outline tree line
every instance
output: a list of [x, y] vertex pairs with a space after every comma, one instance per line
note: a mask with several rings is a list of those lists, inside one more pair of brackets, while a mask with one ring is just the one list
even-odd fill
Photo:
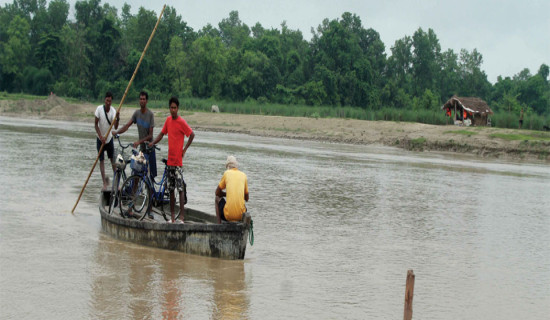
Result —
[[[356, 107], [368, 110], [387, 108], [411, 110], [436, 110], [453, 95], [479, 97], [487, 101], [494, 111], [518, 112], [523, 107], [529, 114], [550, 115], [549, 66], [543, 63], [534, 74], [527, 67], [511, 77], [498, 77], [496, 84], [491, 84], [481, 67], [484, 58], [478, 50], [442, 51], [435, 30], [418, 28], [413, 34], [397, 40], [390, 48], [391, 54], [387, 55], [385, 46], [376, 30], [364, 27], [358, 15], [346, 12], [334, 20], [324, 19], [312, 33], [311, 41], [306, 41], [300, 30], [292, 30], [283, 22], [280, 29], [266, 29], [259, 22], [251, 27], [242, 22], [237, 11], [233, 11], [216, 26], [208, 24], [199, 30], [192, 30], [173, 7], [167, 7], [129, 94], [133, 98], [141, 89], [146, 90], [154, 97], [177, 95], [183, 98], [213, 98], [233, 102], [269, 103], [337, 107]], [[156, 13], [142, 7], [133, 15], [129, 4], [124, 4], [121, 10], [99, 0], [76, 1], [74, 8], [74, 21], [69, 19], [70, 5], [64, 0], [15, 0], [0, 9], [0, 91], [19, 92], [42, 95], [54, 92], [58, 95], [89, 100], [101, 99], [107, 90], [121, 98], [158, 17]]]

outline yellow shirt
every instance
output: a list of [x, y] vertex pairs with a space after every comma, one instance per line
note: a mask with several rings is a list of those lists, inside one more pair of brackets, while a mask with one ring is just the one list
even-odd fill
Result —
[[242, 215], [246, 210], [244, 195], [248, 193], [247, 176], [236, 168], [231, 168], [233, 169], [226, 170], [223, 175], [219, 184], [219, 188], [222, 190], [226, 189], [226, 203], [224, 209], [224, 215], [227, 221], [239, 221], [242, 219]]

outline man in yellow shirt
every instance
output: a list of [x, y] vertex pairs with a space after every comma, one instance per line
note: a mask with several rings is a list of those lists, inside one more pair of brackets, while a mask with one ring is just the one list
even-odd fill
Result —
[[248, 187], [246, 174], [238, 170], [238, 164], [236, 158], [233, 156], [227, 156], [226, 169], [218, 185], [215, 193], [216, 197], [215, 203], [216, 205], [216, 212], [218, 223], [221, 223], [222, 220], [231, 222], [234, 221], [241, 221], [243, 213], [247, 211], [245, 204], [249, 199]]

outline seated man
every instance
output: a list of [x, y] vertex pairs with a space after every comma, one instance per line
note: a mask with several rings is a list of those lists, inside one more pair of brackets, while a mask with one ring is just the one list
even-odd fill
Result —
[[243, 215], [247, 210], [244, 202], [249, 200], [249, 194], [246, 174], [238, 170], [238, 164], [236, 158], [233, 156], [227, 156], [226, 169], [219, 183], [215, 192], [216, 197], [215, 201], [217, 220], [220, 224], [222, 220], [231, 222], [232, 221], [241, 221]]

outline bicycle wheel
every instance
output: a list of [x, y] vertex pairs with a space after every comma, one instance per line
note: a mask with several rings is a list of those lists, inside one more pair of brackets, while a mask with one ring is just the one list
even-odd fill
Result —
[[162, 215], [166, 222], [171, 220], [171, 215], [169, 203], [170, 199], [170, 196], [168, 190], [166, 189], [166, 185], [164, 185], [159, 192], [159, 196], [157, 200], [157, 207], [160, 208], [161, 212]]
[[141, 176], [137, 175], [133, 175], [126, 179], [121, 188], [120, 193], [120, 208], [122, 216], [127, 216], [134, 217], [140, 220], [142, 220], [149, 211], [151, 202], [151, 191], [149, 186]]
[[[171, 219], [171, 215], [170, 192], [167, 190], [165, 190], [165, 198], [162, 203], [162, 213], [166, 221], [168, 221]], [[174, 197], [174, 209], [175, 217], [176, 221], [179, 218], [180, 214], [181, 199], [180, 198], [180, 191], [179, 193], [177, 189], [173, 191]], [[184, 201], [183, 206], [185, 203]]]
[[119, 188], [122, 183], [125, 179], [126, 177], [124, 172], [122, 171], [116, 170], [114, 174], [112, 186], [111, 191], [111, 195], [109, 204], [108, 213], [111, 214], [115, 211], [115, 208], [119, 206], [120, 189]]

